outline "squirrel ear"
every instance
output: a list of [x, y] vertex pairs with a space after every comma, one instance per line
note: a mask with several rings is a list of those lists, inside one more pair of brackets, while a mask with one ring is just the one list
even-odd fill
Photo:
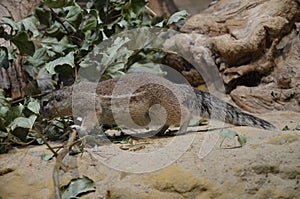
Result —
[[62, 95], [55, 95], [55, 101], [58, 102], [62, 101], [63, 97]]

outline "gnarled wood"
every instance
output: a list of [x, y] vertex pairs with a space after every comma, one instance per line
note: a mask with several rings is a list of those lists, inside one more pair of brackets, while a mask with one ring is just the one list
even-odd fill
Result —
[[[184, 49], [189, 51], [195, 61], [201, 61], [199, 58], [202, 52], [206, 52], [206, 59], [213, 59], [216, 64], [209, 64], [209, 67], [217, 67], [227, 91], [238, 105], [249, 111], [258, 112], [275, 109], [280, 110], [288, 109], [286, 110], [300, 111], [293, 106], [299, 106], [299, 86], [294, 82], [299, 82], [299, 49], [296, 44], [299, 39], [299, 29], [297, 24], [300, 20], [300, 2], [295, 0], [220, 0], [214, 5], [199, 14], [192, 16], [183, 27], [181, 31], [190, 34], [175, 38], [177, 46], [181, 44]], [[267, 79], [274, 79], [274, 82], [268, 82]], [[204, 42], [203, 37], [208, 37]]]

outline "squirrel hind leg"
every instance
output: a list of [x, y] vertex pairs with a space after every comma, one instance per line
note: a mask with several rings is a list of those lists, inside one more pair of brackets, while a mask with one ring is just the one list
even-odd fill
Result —
[[165, 136], [165, 135], [169, 136], [173, 136], [177, 134], [182, 134], [186, 133], [189, 123], [191, 118], [190, 117], [186, 117], [188, 118], [184, 120], [180, 125], [180, 126], [179, 130], [167, 130], [169, 129], [169, 125], [166, 125], [166, 124], [160, 129], [156, 135], [161, 136]]
[[169, 126], [170, 125], [165, 125], [160, 129], [159, 130], [157, 134], [155, 135], [160, 136], [161, 136], [165, 135], [167, 130], [168, 130]]

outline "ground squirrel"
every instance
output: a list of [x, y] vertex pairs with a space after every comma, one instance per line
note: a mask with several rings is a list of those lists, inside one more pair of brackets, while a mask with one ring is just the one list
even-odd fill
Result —
[[[118, 113], [122, 112], [127, 105], [132, 121], [139, 126], [144, 126], [148, 124], [153, 120], [162, 121], [164, 120], [164, 124], [160, 131], [162, 133], [167, 130], [169, 126], [182, 124], [182, 121], [188, 121], [193, 114], [205, 118], [209, 118], [213, 115], [214, 119], [218, 119], [231, 124], [243, 126], [251, 126], [271, 130], [278, 129], [270, 123], [257, 117], [244, 112], [237, 108], [206, 92], [200, 91], [184, 84], [176, 84], [161, 77], [149, 74], [139, 73], [131, 73], [118, 78], [106, 80], [99, 83], [79, 83], [75, 86], [67, 87], [49, 94], [42, 98], [42, 115], [52, 118], [59, 116], [67, 116], [72, 115], [72, 108], [84, 109], [87, 103], [95, 103], [95, 110], [100, 123], [112, 125], [119, 124], [114, 116], [111, 104], [115, 99], [115, 106]], [[95, 96], [95, 102], [90, 101], [92, 94], [86, 92], [87, 86], [96, 86]], [[74, 87], [76, 90], [76, 95], [78, 99], [73, 99], [72, 94]], [[72, 107], [72, 100], [79, 103]], [[127, 119], [124, 119], [122, 125], [126, 125]], [[135, 89], [136, 85], [142, 85]], [[155, 109], [155, 105], [161, 105]]]

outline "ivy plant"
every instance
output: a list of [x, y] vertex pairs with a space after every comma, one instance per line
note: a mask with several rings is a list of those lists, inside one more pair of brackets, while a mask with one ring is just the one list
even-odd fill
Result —
[[25, 98], [23, 104], [19, 103], [17, 106], [12, 106], [12, 102], [11, 98], [5, 97], [4, 90], [0, 89], [0, 146], [0, 153], [8, 151], [9, 144], [13, 141], [14, 142], [25, 141], [29, 131], [31, 130], [38, 117], [39, 112], [40, 108], [40, 104], [38, 100], [31, 98]]
[[[105, 1], [89, 0], [85, 7], [81, 7], [73, 0], [42, 0], [40, 7], [36, 8], [33, 14], [17, 22], [12, 17], [6, 17], [0, 18], [0, 38], [5, 39], [9, 45], [0, 47], [0, 67], [7, 69], [15, 61], [17, 56], [22, 55], [23, 59], [22, 66], [27, 76], [27, 86], [25, 90], [27, 96], [32, 96], [39, 93], [44, 93], [62, 86], [70, 85], [74, 82], [79, 68], [83, 66], [88, 67], [89, 53], [112, 36], [115, 36], [115, 41], [126, 42], [126, 38], [116, 36], [124, 31], [135, 28], [148, 27], [173, 28], [178, 29], [189, 15], [184, 11], [175, 14], [169, 18], [159, 21], [148, 12], [146, 8], [148, 0], [103, 0]], [[7, 134], [16, 135], [18, 139], [25, 140], [31, 127], [38, 119], [37, 102], [32, 98], [25, 99], [23, 104], [12, 106], [12, 102], [10, 98], [6, 98], [2, 90], [1, 97], [2, 102], [1, 107], [0, 129], [1, 133], [0, 142], [3, 142], [8, 139]], [[153, 49], [140, 49], [136, 51], [121, 47], [116, 44], [104, 50], [103, 55], [113, 55], [108, 58], [103, 77], [104, 79], [116, 77], [125, 73], [129, 70], [148, 70], [150, 69], [142, 65], [149, 62], [159, 63], [165, 54], [162, 51]], [[139, 37], [138, 42], [145, 42], [142, 37]], [[102, 64], [95, 66], [101, 71]], [[33, 110], [33, 105], [36, 106]]]

